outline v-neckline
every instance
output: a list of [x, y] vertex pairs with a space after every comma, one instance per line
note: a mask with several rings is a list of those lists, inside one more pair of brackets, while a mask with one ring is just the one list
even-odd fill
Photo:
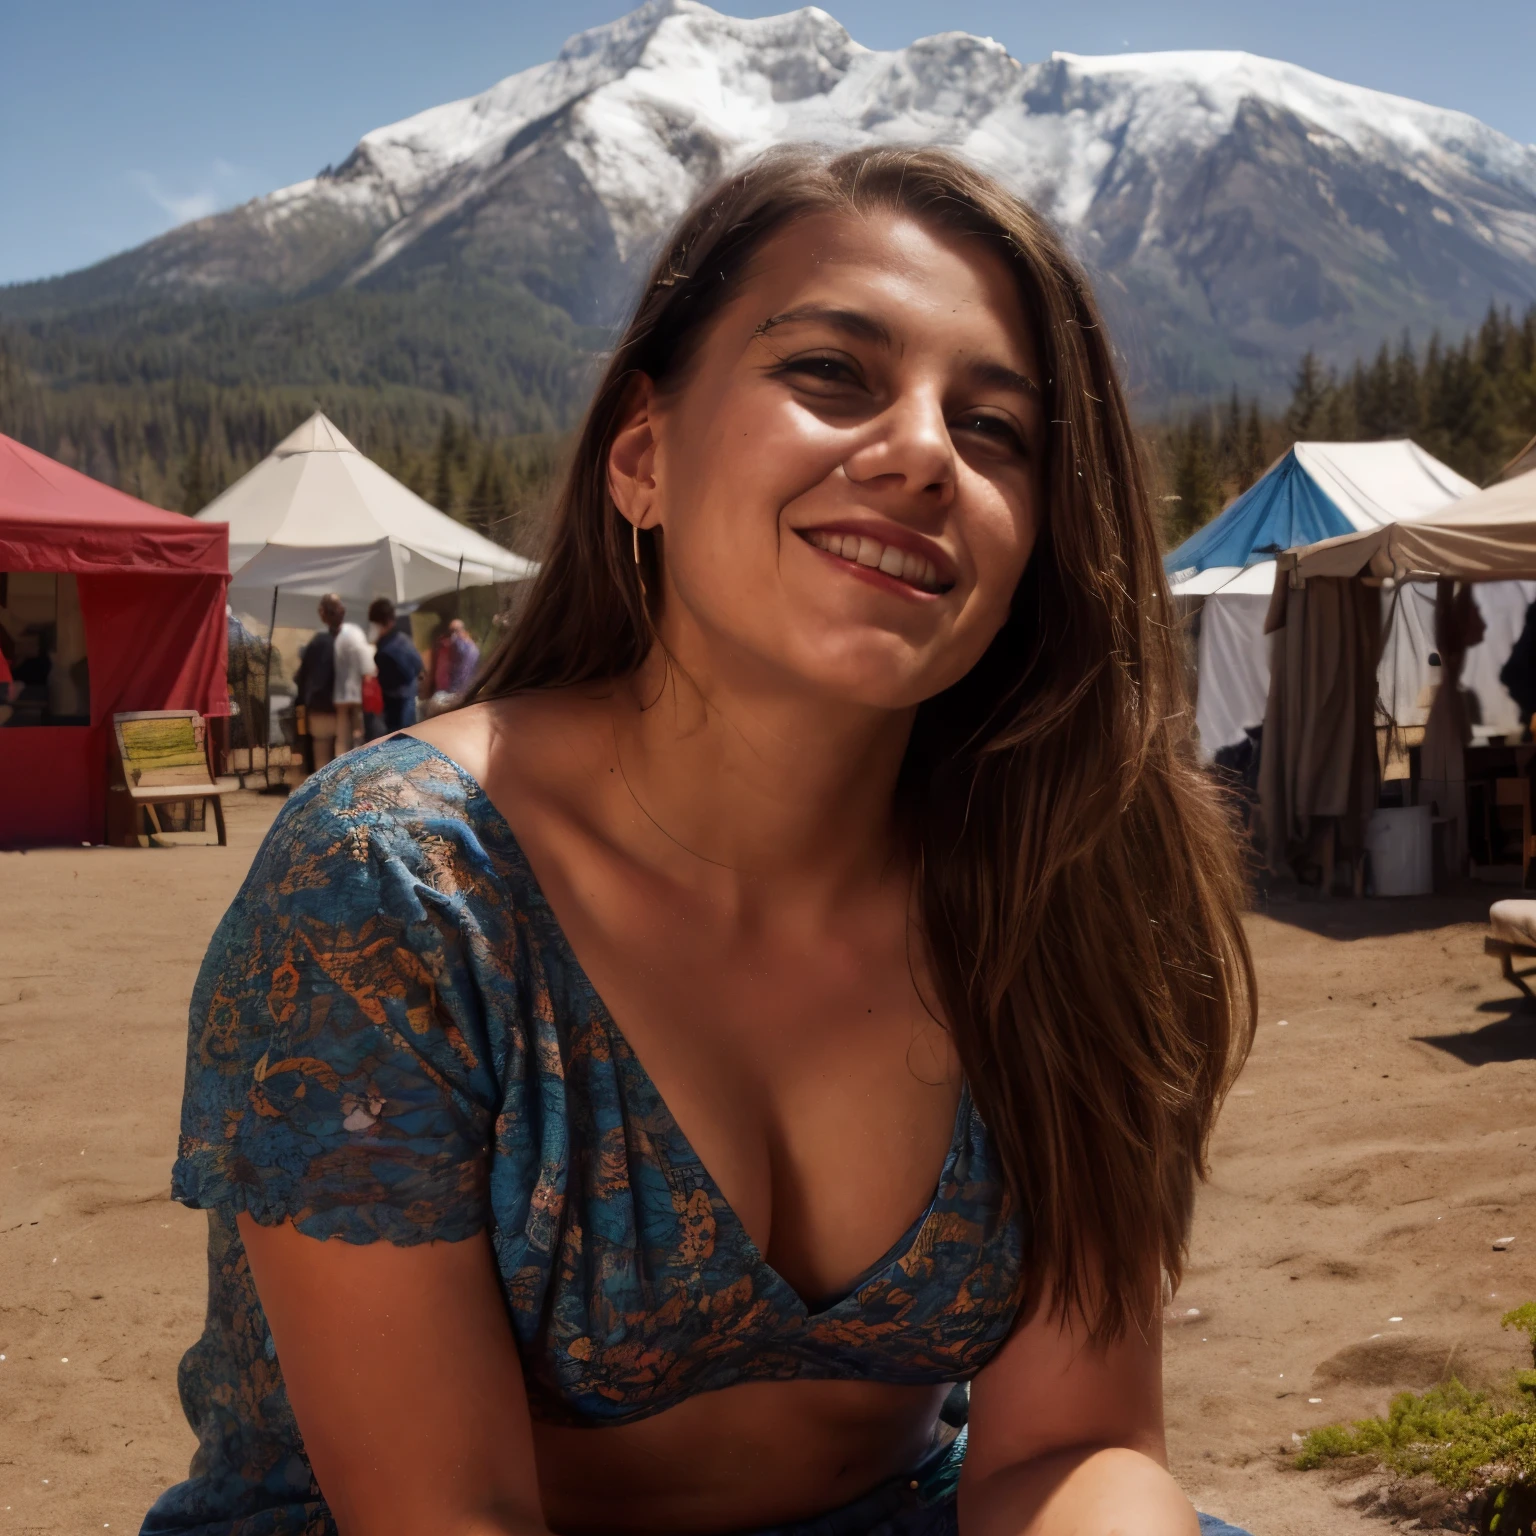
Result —
[[610, 1042], [617, 1044], [633, 1073], [640, 1079], [658, 1109], [674, 1166], [685, 1165], [694, 1172], [716, 1215], [734, 1234], [737, 1245], [764, 1288], [805, 1323], [826, 1317], [847, 1306], [869, 1282], [900, 1262], [912, 1249], [938, 1203], [964, 1141], [972, 1109], [968, 1082], [963, 1077], [949, 1146], [932, 1194], [922, 1211], [886, 1251], [822, 1306], [806, 1298], [768, 1261], [682, 1129], [647, 1068], [626, 1037], [577, 956], [513, 828], [479, 781], [454, 758], [430, 742], [400, 733], [386, 741], [410, 741], [445, 764], [480, 803], [484, 817], [502, 841], [529, 889], [560, 959], [592, 1007]]

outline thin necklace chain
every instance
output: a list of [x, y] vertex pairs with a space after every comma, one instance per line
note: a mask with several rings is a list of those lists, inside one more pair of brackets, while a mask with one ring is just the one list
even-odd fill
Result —
[[611, 713], [610, 722], [616, 762], [620, 776], [631, 799], [638, 810], [660, 833], [681, 850], [704, 863], [738, 874], [748, 873], [738, 867], [709, 857], [684, 843], [668, 830], [650, 811], [641, 800], [628, 777], [622, 758], [616, 721]]

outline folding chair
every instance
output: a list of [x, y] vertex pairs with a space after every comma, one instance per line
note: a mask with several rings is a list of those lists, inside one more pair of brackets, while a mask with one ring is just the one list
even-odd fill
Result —
[[220, 847], [228, 844], [222, 801], [223, 790], [214, 780], [208, 764], [205, 721], [195, 710], [131, 712], [113, 715], [111, 782], [109, 786], [109, 842], [119, 846], [137, 846], [163, 831], [156, 807], [177, 803], [201, 801], [211, 805]]

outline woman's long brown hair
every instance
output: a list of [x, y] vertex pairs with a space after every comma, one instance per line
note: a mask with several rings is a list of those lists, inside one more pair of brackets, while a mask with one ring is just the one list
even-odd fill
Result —
[[1165, 1273], [1176, 1287], [1187, 1247], [1194, 1194], [1217, 1109], [1253, 1038], [1253, 978], [1240, 919], [1243, 879], [1228, 819], [1197, 764], [1153, 518], [1109, 344], [1085, 276], [1041, 217], [986, 176], [941, 150], [878, 148], [836, 155], [795, 147], [759, 159], [695, 203], [658, 261], [596, 391], [556, 511], [546, 556], [520, 620], [485, 666], [473, 699], [623, 677], [638, 669], [653, 642], [642, 584], [656, 592], [655, 570], [637, 571], [627, 524], [607, 493], [607, 458], [634, 375], [675, 381], [762, 243], [800, 216], [888, 209], [986, 241], [1012, 264], [1046, 375], [1046, 518], [1007, 623], [969, 676], [919, 709], [903, 771], [902, 797], [918, 850], [919, 908], [943, 1010], [974, 1098], [998, 1152], [1025, 1241], [1025, 1309], [1080, 1314], [1101, 1342], [1151, 1326]]

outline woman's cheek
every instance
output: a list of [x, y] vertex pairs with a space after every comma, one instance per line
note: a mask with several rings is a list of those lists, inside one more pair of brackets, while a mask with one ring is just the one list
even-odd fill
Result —
[[1001, 497], [985, 518], [985, 541], [988, 551], [987, 565], [982, 567], [1004, 593], [1003, 602], [1009, 600], [1032, 555], [1037, 536], [1037, 526], [1031, 498], [1018, 499]]

